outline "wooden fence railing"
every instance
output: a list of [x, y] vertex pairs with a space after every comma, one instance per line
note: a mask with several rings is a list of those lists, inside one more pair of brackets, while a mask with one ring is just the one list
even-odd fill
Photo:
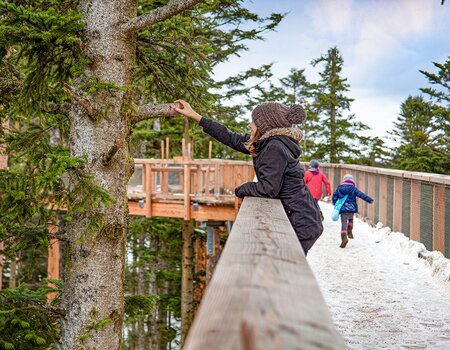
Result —
[[353, 175], [359, 189], [371, 196], [375, 200], [372, 206], [363, 201], [359, 200], [359, 214], [373, 223], [381, 222], [395, 231], [403, 233], [411, 239], [423, 243], [428, 250], [437, 250], [441, 252], [448, 258], [450, 257], [450, 176], [444, 175], [397, 170], [365, 166], [341, 164], [322, 164], [321, 168], [331, 182], [333, 190], [337, 187], [342, 180], [343, 176], [348, 173]]
[[[130, 200], [130, 213], [134, 215], [179, 217], [186, 220], [195, 219], [199, 221], [210, 220], [229, 220], [234, 221], [238, 207], [238, 200], [234, 194], [235, 188], [248, 181], [252, 181], [254, 174], [252, 163], [248, 161], [236, 161], [216, 159], [192, 160], [185, 160], [181, 159], [135, 159], [135, 172], [130, 182], [128, 193]], [[136, 202], [140, 202], [140, 206], [136, 206]]]
[[249, 197], [244, 199], [238, 215], [190, 331], [184, 349], [188, 350], [209, 349], [241, 349], [245, 350], [270, 349], [346, 349], [343, 340], [334, 327], [327, 307], [314, 276], [308, 264], [292, 227], [279, 200]]

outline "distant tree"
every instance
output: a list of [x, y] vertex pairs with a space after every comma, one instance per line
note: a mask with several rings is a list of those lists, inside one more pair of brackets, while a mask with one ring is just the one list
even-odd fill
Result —
[[348, 159], [348, 163], [368, 165], [368, 166], [385, 167], [390, 158], [391, 152], [387, 148], [384, 141], [378, 137], [368, 137], [361, 137], [360, 143], [361, 155], [360, 157], [349, 160]]
[[450, 55], [444, 64], [434, 62], [434, 66], [438, 69], [437, 73], [430, 73], [421, 70], [420, 72], [426, 76], [431, 87], [419, 89], [427, 96], [428, 96], [432, 105], [433, 113], [433, 147], [442, 152], [448, 154], [450, 153], [450, 144], [448, 141], [450, 137]]
[[447, 126], [439, 124], [435, 106], [431, 103], [426, 101], [423, 96], [410, 96], [402, 103], [400, 113], [394, 125], [394, 129], [391, 133], [401, 145], [395, 149], [392, 161], [392, 165], [397, 168], [413, 171], [417, 171], [439, 173], [447, 173], [449, 170], [449, 163], [450, 159], [447, 151], [444, 149], [449, 147], [442, 145], [442, 135], [441, 130]]
[[314, 132], [317, 127], [317, 114], [313, 108], [311, 108], [312, 86], [305, 76], [305, 69], [301, 69], [291, 68], [289, 75], [280, 79], [281, 86], [285, 89], [287, 96], [286, 101], [290, 104], [302, 104], [307, 112], [307, 118], [302, 126], [301, 126], [303, 134], [303, 139], [301, 143], [303, 152], [302, 157], [305, 159], [311, 159], [311, 152], [314, 146]]
[[350, 105], [353, 100], [345, 95], [349, 90], [349, 85], [346, 78], [343, 77], [342, 72], [344, 61], [338, 49], [334, 47], [329, 49], [326, 54], [312, 61], [313, 66], [323, 65], [323, 69], [319, 72], [320, 78], [319, 82], [311, 85], [313, 100], [311, 108], [317, 115], [317, 121], [314, 132], [314, 144], [312, 155], [316, 158], [326, 160], [332, 163], [351, 160], [353, 158], [360, 156], [361, 152], [359, 147], [359, 143], [362, 139], [358, 132], [369, 129], [366, 125], [361, 122], [356, 121], [355, 115], [349, 114], [350, 109]]

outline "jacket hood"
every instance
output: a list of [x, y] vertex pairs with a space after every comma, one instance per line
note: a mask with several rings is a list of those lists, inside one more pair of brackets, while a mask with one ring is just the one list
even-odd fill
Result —
[[291, 152], [294, 158], [298, 158], [301, 154], [301, 150], [299, 144], [302, 137], [302, 132], [295, 128], [280, 128], [278, 129], [273, 129], [265, 133], [259, 140], [254, 143], [254, 145], [257, 151], [258, 152], [264, 148], [271, 140], [275, 139], [281, 141]]
[[354, 190], [355, 186], [352, 184], [348, 183], [344, 183], [339, 186], [339, 192], [340, 192], [344, 195], [348, 194]]

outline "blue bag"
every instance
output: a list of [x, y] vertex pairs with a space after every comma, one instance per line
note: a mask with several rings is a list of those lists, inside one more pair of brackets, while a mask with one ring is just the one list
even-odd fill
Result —
[[348, 194], [342, 198], [337, 200], [334, 206], [333, 212], [331, 217], [333, 221], [337, 221], [339, 219], [340, 211], [340, 210], [344, 204], [348, 196]]

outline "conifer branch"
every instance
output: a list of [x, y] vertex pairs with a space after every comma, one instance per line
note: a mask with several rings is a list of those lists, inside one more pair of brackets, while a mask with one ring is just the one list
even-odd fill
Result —
[[142, 15], [134, 18], [122, 26], [122, 31], [126, 34], [131, 34], [149, 27], [154, 24], [161, 22], [190, 8], [204, 1], [205, 0], [171, 0], [167, 5], [159, 7], [147, 14]]
[[107, 153], [105, 153], [102, 157], [102, 162], [103, 166], [108, 166], [114, 156], [121, 147], [122, 145], [122, 143], [120, 139], [116, 139], [113, 145]]
[[136, 123], [144, 120], [161, 117], [169, 117], [174, 116], [179, 114], [172, 107], [181, 108], [181, 105], [177, 103], [170, 103], [168, 104], [148, 104], [140, 106], [136, 114], [133, 119], [133, 122]]
[[94, 110], [91, 105], [88, 99], [84, 98], [77, 93], [72, 87], [65, 83], [64, 84], [64, 90], [69, 97], [71, 98], [85, 109], [89, 117], [92, 118], [94, 115]]

